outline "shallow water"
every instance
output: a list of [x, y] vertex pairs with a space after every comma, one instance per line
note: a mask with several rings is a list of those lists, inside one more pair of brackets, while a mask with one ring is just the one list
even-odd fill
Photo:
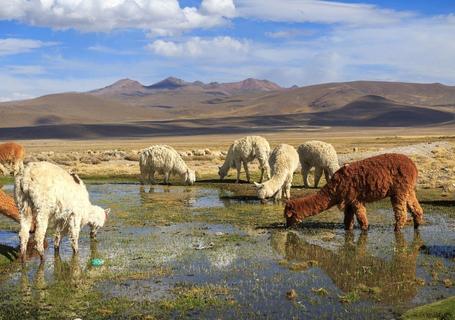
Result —
[[[367, 234], [357, 230], [346, 234], [341, 224], [341, 215], [335, 210], [308, 220], [295, 230], [282, 229], [282, 205], [260, 205], [246, 185], [223, 190], [223, 186], [205, 187], [160, 186], [146, 187], [128, 184], [101, 184], [88, 186], [93, 202], [113, 209], [113, 213], [105, 227], [99, 233], [97, 241], [91, 241], [85, 229], [80, 240], [80, 254], [73, 258], [68, 240], [64, 239], [60, 255], [54, 256], [51, 236], [45, 264], [39, 266], [38, 257], [31, 258], [24, 270], [17, 262], [3, 269], [0, 278], [0, 318], [125, 318], [138, 316], [212, 318], [310, 318], [393, 319], [411, 307], [435, 301], [455, 294], [454, 286], [446, 287], [448, 280], [455, 282], [455, 220], [446, 214], [440, 214], [436, 205], [426, 212], [427, 223], [416, 234], [410, 226], [398, 235], [393, 232], [393, 216], [388, 202], [367, 212], [372, 225]], [[215, 294], [214, 304], [174, 291], [182, 285], [209, 288], [204, 294], [210, 295], [211, 288], [227, 288], [226, 294]], [[0, 242], [6, 249], [18, 246], [17, 233], [0, 231]], [[101, 267], [91, 267], [91, 258], [101, 258], [106, 263]], [[290, 301], [285, 294], [293, 288], [298, 296]]]

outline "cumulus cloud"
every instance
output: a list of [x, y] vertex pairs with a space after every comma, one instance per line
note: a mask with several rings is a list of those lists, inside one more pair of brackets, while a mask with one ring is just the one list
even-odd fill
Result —
[[357, 3], [356, 4], [331, 1], [308, 0], [302, 1], [288, 0], [274, 1], [252, 0], [236, 0], [237, 16], [248, 18], [256, 18], [261, 20], [265, 20], [289, 22], [303, 22], [324, 23], [329, 24], [338, 23], [356, 25], [368, 25], [393, 23], [405, 18], [412, 16], [414, 14], [407, 12], [400, 12], [392, 10], [380, 8], [374, 5]]
[[148, 49], [158, 55], [170, 57], [188, 57], [192, 58], [197, 57], [202, 57], [220, 59], [227, 55], [231, 56], [247, 54], [249, 47], [248, 42], [232, 38], [228, 36], [220, 36], [210, 39], [206, 39], [198, 37], [192, 37], [188, 40], [183, 42], [177, 42], [161, 40], [157, 40], [148, 45]]
[[228, 17], [234, 17], [235, 15], [235, 6], [232, 0], [203, 0], [201, 4], [201, 10], [206, 13], [218, 15]]
[[55, 45], [55, 42], [45, 42], [37, 40], [30, 39], [10, 38], [0, 39], [0, 56], [13, 55], [15, 54], [29, 52], [35, 49], [42, 48], [40, 47]]
[[187, 30], [198, 28], [208, 28], [221, 25], [226, 22], [225, 17], [233, 16], [235, 8], [232, 0], [203, 0], [200, 8], [190, 7], [181, 8], [177, 0], [77, 0], [73, 1], [63, 0], [11, 0], [0, 7], [0, 20], [17, 20], [31, 25], [44, 26], [56, 29], [67, 29], [71, 28], [87, 32], [106, 32], [115, 29], [133, 28], [147, 30], [152, 34], [165, 35], [170, 35]]

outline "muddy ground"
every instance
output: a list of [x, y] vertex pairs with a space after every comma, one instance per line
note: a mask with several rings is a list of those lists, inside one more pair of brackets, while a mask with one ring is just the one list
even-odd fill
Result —
[[[366, 234], [357, 229], [353, 233], [343, 231], [341, 214], [336, 208], [310, 219], [294, 230], [283, 229], [282, 204], [260, 204], [254, 196], [254, 189], [248, 184], [201, 182], [194, 186], [142, 186], [132, 183], [124, 184], [103, 182], [88, 185], [94, 203], [112, 208], [113, 213], [95, 241], [91, 241], [85, 229], [80, 241], [81, 253], [73, 258], [68, 240], [64, 240], [60, 255], [54, 256], [52, 238], [48, 237], [49, 246], [45, 264], [40, 266], [37, 258], [31, 258], [24, 270], [17, 261], [0, 266], [0, 319], [50, 318], [115, 319], [210, 318], [228, 319], [232, 318], [271, 319], [295, 318], [322, 319], [395, 319], [412, 308], [455, 295], [455, 225], [454, 194], [449, 192], [443, 197], [437, 189], [419, 190], [418, 194], [424, 208], [427, 222], [417, 234], [410, 225], [397, 235], [393, 231], [393, 213], [387, 200], [368, 205], [368, 216], [372, 227]], [[2, 256], [13, 259], [18, 242], [17, 225], [0, 216], [0, 239]], [[316, 191], [294, 187], [292, 193], [296, 196]], [[102, 258], [105, 265], [95, 268], [90, 262], [92, 258]], [[12, 187], [8, 184], [4, 189], [11, 193]]]

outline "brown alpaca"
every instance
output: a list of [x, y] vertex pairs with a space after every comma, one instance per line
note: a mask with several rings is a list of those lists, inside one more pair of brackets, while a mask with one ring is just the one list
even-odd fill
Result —
[[423, 211], [416, 197], [415, 188], [418, 173], [415, 165], [412, 160], [402, 154], [384, 154], [345, 165], [336, 172], [328, 183], [318, 193], [302, 198], [288, 201], [285, 207], [284, 214], [287, 226], [291, 226], [307, 217], [315, 215], [330, 208], [335, 205], [344, 210], [344, 223], [346, 231], [353, 229], [355, 215], [362, 230], [368, 230], [368, 225], [365, 203], [377, 201], [390, 196], [395, 216], [395, 231], [399, 231], [405, 224], [407, 219], [407, 208], [412, 212], [415, 230], [423, 221]]
[[6, 143], [0, 144], [0, 169], [5, 175], [10, 174], [11, 170], [8, 171], [4, 166], [12, 166], [12, 170], [13, 174], [17, 173], [23, 165], [23, 161], [25, 156], [25, 151], [22, 146], [18, 144], [13, 142]]
[[4, 192], [0, 189], [0, 214], [2, 214], [14, 220], [19, 223], [20, 221], [20, 215], [17, 207], [13, 198], [9, 196]]

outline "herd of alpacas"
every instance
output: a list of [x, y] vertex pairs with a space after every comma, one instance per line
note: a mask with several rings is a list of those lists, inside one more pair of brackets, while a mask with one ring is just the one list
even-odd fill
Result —
[[[284, 217], [289, 228], [307, 217], [315, 215], [336, 205], [339, 209], [344, 211], [344, 225], [346, 230], [353, 230], [355, 217], [362, 230], [368, 230], [368, 225], [365, 204], [390, 197], [395, 217], [395, 231], [399, 231], [407, 221], [407, 211], [411, 212], [415, 229], [423, 222], [423, 211], [416, 197], [415, 191], [418, 171], [412, 160], [402, 154], [385, 154], [346, 164], [340, 167], [336, 151], [332, 145], [321, 141], [309, 141], [296, 148], [287, 144], [280, 144], [272, 150], [267, 140], [259, 136], [247, 136], [233, 142], [228, 151], [223, 165], [219, 167], [218, 173], [221, 180], [225, 178], [232, 167], [237, 170], [237, 183], [243, 165], [248, 182], [250, 182], [249, 163], [257, 159], [261, 173], [260, 183], [254, 182], [258, 197], [262, 202], [271, 197], [276, 201], [285, 198]], [[55, 223], [54, 246], [57, 253], [63, 235], [68, 234], [74, 254], [78, 252], [78, 240], [81, 229], [87, 224], [90, 228], [90, 237], [96, 237], [97, 230], [105, 224], [110, 211], [91, 204], [86, 186], [77, 175], [49, 162], [31, 162], [24, 164], [25, 151], [23, 147], [15, 143], [0, 144], [0, 170], [15, 177], [14, 200], [0, 190], [0, 212], [20, 223], [19, 231], [21, 260], [25, 261], [28, 241], [30, 233], [34, 232], [36, 247], [42, 262], [44, 258], [44, 242], [49, 220]], [[163, 175], [167, 185], [171, 176], [178, 175], [184, 183], [191, 185], [196, 181], [196, 172], [189, 168], [176, 150], [167, 145], [154, 145], [141, 151], [139, 159], [141, 184], [155, 184], [155, 173]], [[291, 200], [291, 189], [294, 173], [300, 164], [305, 188], [308, 187], [308, 173], [314, 167], [314, 186], [317, 187], [323, 172], [327, 183], [315, 194]]]

